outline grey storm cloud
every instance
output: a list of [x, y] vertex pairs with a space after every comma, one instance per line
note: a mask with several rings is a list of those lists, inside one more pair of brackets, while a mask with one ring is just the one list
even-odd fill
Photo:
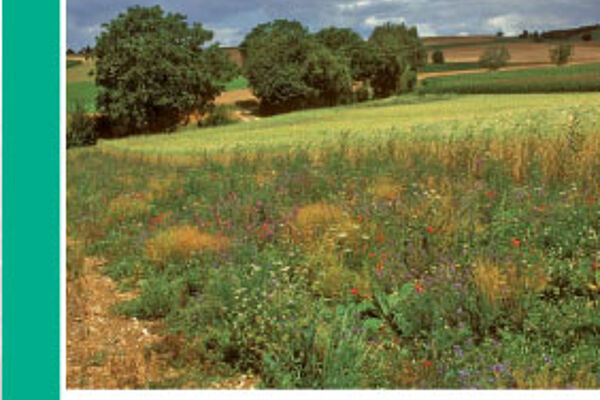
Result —
[[159, 5], [166, 11], [186, 14], [189, 22], [200, 22], [215, 33], [215, 40], [224, 45], [237, 45], [255, 25], [278, 18], [297, 19], [314, 31], [332, 25], [352, 28], [366, 37], [374, 27], [387, 21], [404, 23], [417, 26], [422, 36], [461, 35], [496, 32], [501, 30], [507, 34], [514, 34], [524, 30], [543, 30], [565, 28], [600, 23], [600, 0], [367, 0], [122, 0], [67, 0], [67, 46], [76, 49], [93, 44], [97, 35], [101, 32], [101, 24], [111, 20], [129, 7], [136, 5], [148, 6]]

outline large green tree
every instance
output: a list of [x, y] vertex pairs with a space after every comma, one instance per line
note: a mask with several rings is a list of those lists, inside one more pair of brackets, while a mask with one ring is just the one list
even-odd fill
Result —
[[328, 27], [321, 30], [315, 34], [315, 37], [336, 55], [341, 57], [345, 57], [350, 66], [353, 79], [358, 80], [362, 80], [366, 78], [368, 74], [367, 67], [369, 63], [369, 56], [366, 41], [356, 32], [349, 28]]
[[403, 24], [387, 23], [375, 28], [368, 41], [368, 50], [370, 57], [370, 64], [368, 68], [370, 72], [371, 84], [377, 97], [384, 97], [410, 91], [416, 86], [418, 69], [426, 64], [427, 53], [418, 35], [416, 27], [409, 28]]
[[283, 111], [315, 105], [336, 105], [351, 94], [352, 82], [350, 67], [346, 60], [336, 55], [321, 43], [303, 26], [298, 21], [276, 20], [271, 22], [258, 25], [248, 34], [241, 45], [244, 56], [244, 72], [254, 93], [261, 101], [261, 107], [268, 111]]
[[159, 6], [149, 7], [136, 6], [129, 9], [107, 24], [103, 24], [104, 30], [96, 40], [95, 54], [97, 58], [96, 73], [96, 83], [100, 90], [97, 100], [100, 113], [107, 119], [113, 134], [121, 135], [172, 130], [194, 111], [205, 112], [210, 108], [214, 99], [225, 88], [222, 83], [235, 76], [235, 67], [217, 45], [204, 46], [214, 35], [197, 23], [190, 26], [186, 21], [186, 16], [179, 14], [165, 14]]

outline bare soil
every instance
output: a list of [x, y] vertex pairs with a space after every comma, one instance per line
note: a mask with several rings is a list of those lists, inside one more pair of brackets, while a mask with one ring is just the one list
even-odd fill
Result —
[[[544, 64], [549, 63], [549, 50], [556, 44], [546, 43], [522, 42], [524, 43], [508, 43], [504, 44], [510, 52], [511, 56], [510, 62], [522, 64]], [[480, 56], [488, 46], [482, 45], [456, 47], [443, 49], [446, 62], [477, 62]], [[574, 53], [571, 61], [574, 63], [588, 63], [600, 61], [600, 42], [582, 42], [573, 44]]]
[[87, 257], [84, 263], [84, 272], [82, 276], [67, 283], [67, 389], [124, 389], [145, 388], [154, 382], [159, 382], [165, 378], [179, 376], [179, 372], [168, 367], [167, 360], [159, 358], [152, 350], [152, 345], [161, 340], [159, 323], [143, 321], [114, 314], [110, 309], [117, 303], [134, 298], [138, 293], [120, 293], [111, 279], [100, 273], [105, 260]]

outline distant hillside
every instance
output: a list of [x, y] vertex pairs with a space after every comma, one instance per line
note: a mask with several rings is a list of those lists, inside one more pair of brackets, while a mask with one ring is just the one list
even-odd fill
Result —
[[584, 34], [588, 33], [592, 34], [592, 37], [597, 40], [599, 38], [600, 30], [600, 24], [592, 25], [569, 29], [548, 31], [541, 34], [541, 36], [546, 39], [566, 40], [571, 39], [580, 39]]

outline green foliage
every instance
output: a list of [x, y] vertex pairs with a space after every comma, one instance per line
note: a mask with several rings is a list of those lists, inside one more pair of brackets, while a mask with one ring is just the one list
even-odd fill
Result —
[[416, 87], [418, 69], [426, 64], [426, 51], [418, 36], [416, 27], [407, 28], [404, 24], [396, 24], [388, 23], [374, 29], [368, 41], [368, 48], [370, 59], [369, 72], [371, 84], [377, 97], [385, 97], [395, 94], [399, 94], [411, 91]]
[[427, 78], [422, 82], [424, 93], [468, 93], [472, 94], [481, 93], [542, 93], [565, 92], [594, 92], [600, 90], [600, 77], [599, 70], [600, 64], [587, 64], [585, 65], [574, 65], [561, 68], [538, 68], [523, 70], [506, 71]]
[[492, 71], [496, 70], [507, 65], [510, 58], [510, 54], [506, 46], [488, 46], [480, 57], [479, 62], [480, 67], [488, 69]]
[[438, 49], [439, 50], [435, 50], [432, 55], [432, 62], [435, 64], [444, 64], [445, 62], [444, 55], [443, 51]]
[[573, 54], [573, 46], [568, 43], [561, 43], [561, 44], [554, 46], [549, 50], [551, 62], [558, 66], [564, 65], [568, 63], [571, 58]]
[[212, 34], [197, 23], [190, 27], [185, 21], [186, 17], [180, 14], [165, 14], [159, 6], [148, 8], [135, 6], [106, 25], [97, 40], [95, 52], [96, 58], [96, 83], [100, 90], [98, 97], [98, 110], [107, 117], [116, 135], [121, 135], [172, 130], [193, 111], [205, 112], [213, 100], [225, 87], [219, 83], [234, 78], [234, 66], [216, 44], [207, 47], [203, 45], [212, 39]]
[[323, 29], [315, 34], [316, 38], [336, 55], [346, 59], [350, 64], [351, 72], [353, 80], [362, 80], [368, 77], [368, 72], [369, 56], [367, 46], [365, 40], [357, 33], [351, 29], [345, 28], [330, 27]]
[[84, 106], [80, 103], [78, 103], [70, 117], [70, 122], [67, 131], [67, 148], [94, 145], [97, 141], [97, 132], [95, 124], [95, 118], [87, 114]]
[[235, 122], [231, 115], [234, 109], [234, 106], [220, 105], [215, 105], [207, 114], [205, 118], [198, 121], [198, 126], [205, 127], [218, 126], [223, 125], [230, 124]]
[[254, 93], [261, 101], [261, 107], [267, 111], [283, 111], [315, 105], [326, 105], [339, 104], [350, 92], [352, 83], [350, 69], [346, 59], [335, 55], [309, 33], [307, 29], [298, 22], [292, 22], [285, 20], [278, 20], [258, 25], [247, 35], [241, 46], [244, 56], [244, 72]]

